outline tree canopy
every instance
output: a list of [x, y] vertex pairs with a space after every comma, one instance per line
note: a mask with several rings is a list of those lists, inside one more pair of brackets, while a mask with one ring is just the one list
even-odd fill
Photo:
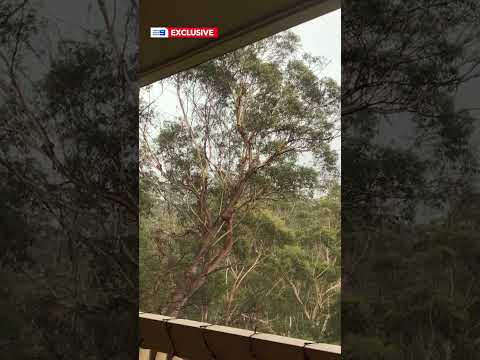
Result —
[[[248, 324], [247, 318], [254, 313], [276, 317], [275, 312], [264, 308], [256, 312], [245, 306], [255, 306], [255, 292], [275, 285], [270, 280], [274, 278], [284, 286], [271, 291], [278, 297], [277, 311], [283, 297], [288, 296], [300, 305], [303, 318], [320, 323], [319, 314], [326, 309], [327, 297], [321, 301], [311, 288], [318, 280], [317, 293], [331, 292], [337, 295], [339, 276], [337, 231], [340, 224], [332, 220], [330, 234], [322, 240], [323, 229], [308, 235], [298, 227], [299, 223], [314, 214], [331, 219], [335, 211], [332, 207], [322, 212], [322, 199], [333, 185], [336, 171], [336, 155], [329, 145], [338, 134], [339, 89], [334, 80], [319, 75], [325, 63], [323, 59], [302, 52], [299, 36], [291, 32], [285, 32], [230, 53], [172, 77], [164, 83], [165, 90], [175, 94], [180, 115], [168, 117], [145, 104], [141, 118], [141, 193], [145, 242], [145, 267], [158, 270], [155, 281], [147, 268], [144, 276], [157, 283], [156, 291], [163, 294], [150, 293], [148, 306], [155, 311], [176, 316], [184, 312], [196, 318], [205, 313], [205, 309], [196, 313], [190, 309], [207, 296], [217, 319], [225, 323]], [[323, 242], [330, 239], [334, 258], [327, 257], [332, 270], [325, 270], [319, 259], [325, 257]], [[279, 211], [276, 205], [287, 207], [289, 202], [297, 204], [290, 212], [297, 220], [291, 223], [286, 217], [288, 210]], [[159, 259], [155, 261], [146, 249], [153, 241]], [[219, 300], [207, 293], [216, 294], [225, 300], [221, 308]], [[336, 273], [330, 280], [324, 280], [328, 271]], [[245, 283], [247, 277], [259, 278], [250, 284]], [[305, 330], [310, 338], [321, 334]], [[283, 316], [287, 316], [289, 310], [283, 309]], [[324, 288], [326, 283], [334, 288]]]

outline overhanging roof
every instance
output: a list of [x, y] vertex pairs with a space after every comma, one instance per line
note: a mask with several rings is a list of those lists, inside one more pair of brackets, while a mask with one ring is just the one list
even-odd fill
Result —
[[[139, 78], [140, 86], [144, 86], [246, 45], [327, 13], [340, 8], [340, 0], [317, 0], [313, 1], [297, 0], [249, 0], [237, 1], [231, 0], [177, 1], [141, 0], [140, 5], [140, 61]], [[150, 26], [218, 26], [220, 35], [219, 39], [150, 39]]]

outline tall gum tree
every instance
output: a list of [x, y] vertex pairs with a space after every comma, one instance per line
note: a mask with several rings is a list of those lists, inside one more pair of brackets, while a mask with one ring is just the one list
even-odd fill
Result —
[[168, 292], [168, 300], [157, 311], [177, 317], [191, 298], [206, 282], [209, 276], [223, 267], [235, 243], [234, 229], [247, 209], [252, 209], [262, 200], [273, 200], [290, 196], [308, 196], [313, 194], [322, 175], [334, 170], [336, 157], [329, 144], [338, 135], [339, 89], [334, 80], [317, 75], [325, 64], [323, 59], [302, 52], [299, 39], [293, 32], [285, 32], [225, 55], [168, 79], [168, 87], [176, 95], [180, 116], [167, 120], [148, 111], [142, 112], [141, 126], [142, 154], [140, 171], [142, 184], [149, 184], [149, 188], [160, 200], [162, 210], [156, 240], [158, 247], [175, 249], [167, 255], [172, 271], [161, 276], [170, 277], [169, 281], [161, 281], [164, 291]]

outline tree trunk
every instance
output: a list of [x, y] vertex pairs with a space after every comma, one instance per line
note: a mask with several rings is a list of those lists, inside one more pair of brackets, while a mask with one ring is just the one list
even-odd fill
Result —
[[[185, 306], [193, 295], [206, 283], [208, 276], [222, 266], [233, 247], [233, 214], [230, 214], [230, 216], [224, 220], [227, 225], [227, 234], [223, 247], [209, 262], [200, 264], [197, 262], [191, 265], [185, 274], [184, 286], [177, 287], [174, 292], [171, 301], [164, 312], [167, 316], [178, 317], [180, 316]], [[198, 273], [198, 269], [204, 269]]]

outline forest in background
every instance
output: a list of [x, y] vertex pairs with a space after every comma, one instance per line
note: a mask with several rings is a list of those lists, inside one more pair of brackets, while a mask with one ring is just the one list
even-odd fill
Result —
[[[195, 294], [184, 310], [182, 317], [195, 320], [249, 329], [295, 337], [319, 340], [329, 343], [340, 343], [340, 277], [341, 273], [340, 234], [340, 195], [338, 186], [334, 186], [326, 197], [315, 199], [304, 199], [261, 204], [257, 210], [250, 212], [236, 230], [236, 244], [222, 268], [212, 275], [208, 283]], [[141, 214], [140, 243], [140, 305], [142, 311], [157, 312], [168, 299], [170, 292], [164, 290], [174, 287], [178, 272], [185, 270], [180, 266], [176, 268], [169, 265], [168, 248], [162, 246], [159, 234], [162, 224], [171, 220], [162, 205], [156, 201], [148, 213]]]
[[179, 116], [167, 117], [148, 102], [145, 88], [141, 100], [140, 129], [140, 310], [144, 311], [330, 343], [340, 343], [340, 290], [341, 286], [340, 189], [336, 155], [329, 145], [338, 136], [339, 86], [331, 79], [320, 75], [326, 60], [302, 52], [299, 36], [291, 32], [284, 32], [211, 61], [165, 80], [163, 86], [176, 95]]

